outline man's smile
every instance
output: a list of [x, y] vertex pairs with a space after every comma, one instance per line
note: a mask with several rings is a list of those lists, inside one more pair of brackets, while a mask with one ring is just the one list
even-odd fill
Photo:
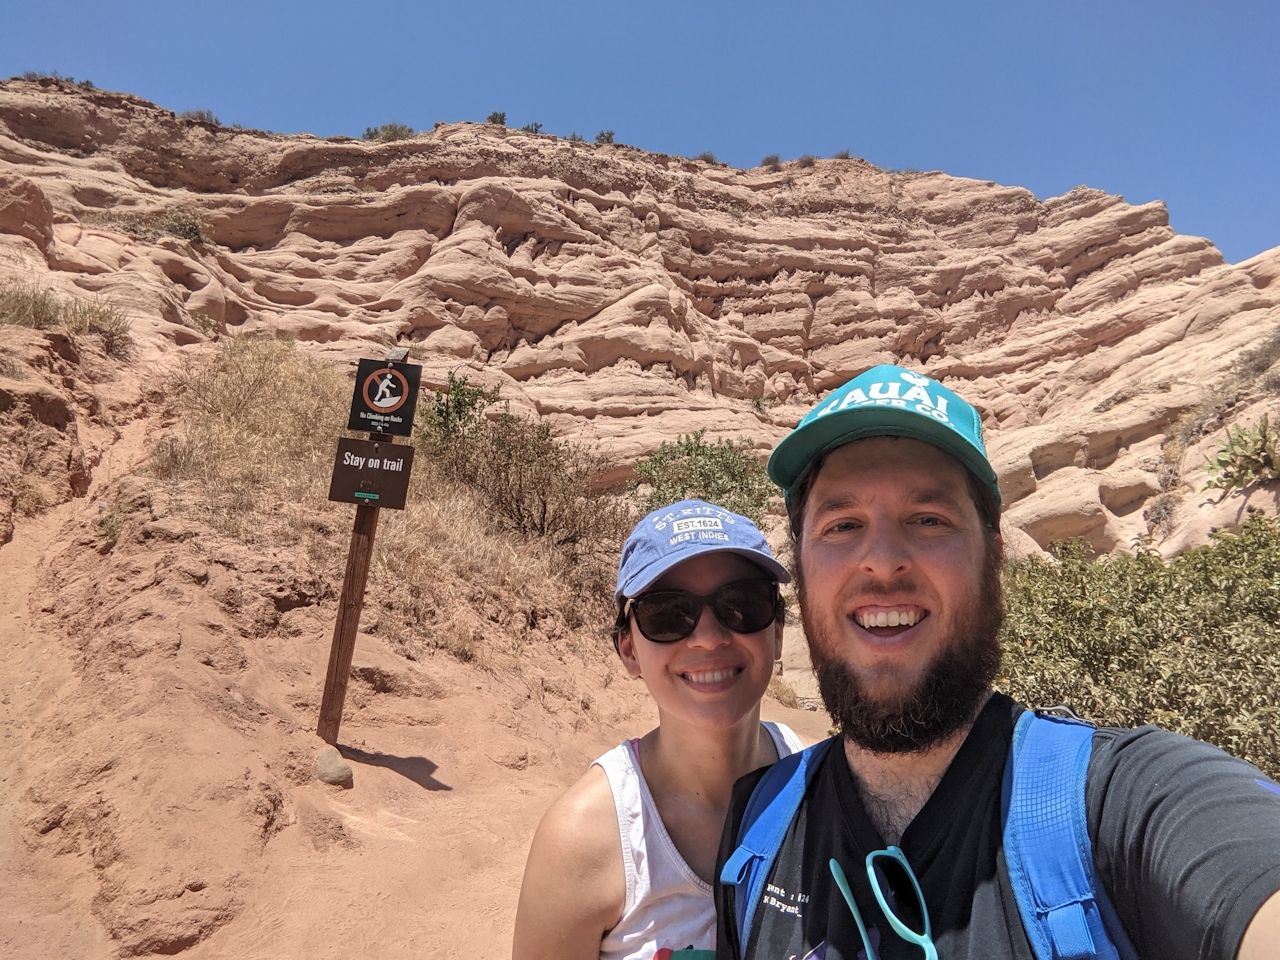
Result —
[[853, 617], [858, 624], [864, 628], [911, 626], [928, 616], [928, 611], [918, 606], [909, 604], [892, 606], [868, 605], [856, 608], [853, 612]]

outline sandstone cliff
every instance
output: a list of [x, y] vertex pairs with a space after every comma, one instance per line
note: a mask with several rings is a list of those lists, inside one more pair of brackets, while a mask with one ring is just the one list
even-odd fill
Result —
[[[472, 379], [498, 385], [515, 407], [549, 418], [560, 435], [600, 445], [626, 464], [680, 433], [705, 428], [710, 436], [746, 436], [767, 451], [824, 392], [875, 363], [894, 362], [944, 380], [981, 407], [1004, 492], [1011, 537], [1027, 550], [1062, 537], [1084, 535], [1102, 552], [1151, 532], [1173, 553], [1255, 508], [1276, 509], [1275, 485], [1217, 502], [1201, 493], [1197, 468], [1227, 422], [1251, 423], [1278, 399], [1252, 379], [1236, 376], [1237, 359], [1280, 327], [1280, 248], [1231, 266], [1208, 240], [1176, 234], [1161, 202], [1137, 206], [1084, 186], [1042, 203], [1024, 189], [930, 173], [891, 173], [859, 160], [823, 160], [743, 171], [617, 145], [590, 145], [483, 124], [454, 124], [392, 143], [276, 135], [185, 120], [140, 99], [56, 82], [0, 82], [0, 279], [108, 299], [127, 311], [142, 344], [142, 379], [161, 376], [166, 357], [219, 331], [283, 330], [336, 361], [377, 354], [394, 341], [412, 345], [433, 384], [461, 365]], [[1193, 411], [1200, 429], [1173, 428]]]

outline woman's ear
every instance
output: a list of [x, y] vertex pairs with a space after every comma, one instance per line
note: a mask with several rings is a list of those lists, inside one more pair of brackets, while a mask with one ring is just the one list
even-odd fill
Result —
[[618, 653], [623, 664], [629, 675], [634, 678], [642, 677], [641, 669], [636, 654], [632, 628], [629, 623], [620, 633], [618, 639]]

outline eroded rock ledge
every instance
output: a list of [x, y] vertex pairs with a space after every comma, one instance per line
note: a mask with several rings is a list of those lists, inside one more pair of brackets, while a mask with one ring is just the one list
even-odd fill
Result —
[[[16, 80], [0, 84], [0, 277], [110, 299], [128, 310], [151, 364], [216, 329], [286, 331], [316, 351], [344, 361], [396, 341], [411, 343], [435, 384], [460, 365], [475, 380], [499, 384], [514, 406], [551, 419], [558, 434], [599, 444], [628, 464], [675, 434], [705, 428], [710, 436], [748, 436], [768, 450], [819, 396], [875, 363], [892, 362], [927, 372], [977, 401], [1008, 504], [1007, 521], [1040, 543], [1079, 534], [1108, 551], [1148, 532], [1150, 506], [1164, 492], [1181, 501], [1159, 532], [1169, 552], [1202, 540], [1210, 527], [1234, 524], [1248, 507], [1276, 508], [1276, 491], [1266, 487], [1215, 505], [1202, 494], [1196, 468], [1215, 438], [1207, 435], [1170, 466], [1161, 453], [1165, 430], [1233, 369], [1237, 356], [1280, 326], [1280, 248], [1231, 266], [1208, 240], [1176, 234], [1161, 202], [1139, 205], [1084, 187], [1042, 202], [1023, 189], [932, 173], [893, 174], [856, 159], [741, 171], [618, 145], [595, 146], [483, 124], [454, 124], [388, 144], [234, 130], [188, 120], [128, 95]], [[208, 243], [147, 235], [135, 228], [178, 210], [198, 211]], [[1277, 399], [1253, 389], [1223, 419], [1250, 423]]]

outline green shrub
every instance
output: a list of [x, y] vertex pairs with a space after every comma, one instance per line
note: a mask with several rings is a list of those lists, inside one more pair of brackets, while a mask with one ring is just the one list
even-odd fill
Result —
[[717, 165], [719, 162], [715, 154], [711, 151], [704, 151], [693, 158], [694, 160], [706, 163], [712, 165]]
[[703, 499], [749, 517], [757, 523], [762, 522], [770, 499], [777, 491], [767, 475], [765, 466], [753, 453], [751, 440], [743, 438], [733, 441], [723, 439], [711, 445], [704, 441], [704, 431], [699, 431], [670, 442], [665, 442], [652, 454], [636, 464], [637, 483], [651, 486], [647, 496], [639, 498], [640, 507], [646, 512], [689, 497]]
[[614, 130], [601, 130], [596, 135], [594, 139], [595, 143], [599, 145], [614, 143]]
[[413, 128], [407, 125], [393, 121], [374, 127], [367, 127], [362, 138], [367, 141], [388, 142], [406, 139], [412, 137], [415, 132]]
[[1083, 540], [1053, 545], [1054, 563], [1032, 558], [1009, 563], [1005, 572], [1006, 619], [1002, 637], [1005, 649], [1005, 675], [997, 685], [1020, 701], [1041, 707], [1065, 703], [1095, 722], [1126, 727], [1151, 723], [1214, 743], [1258, 765], [1272, 777], [1280, 776], [1280, 591], [1280, 520], [1255, 512], [1237, 534], [1214, 533], [1211, 543], [1166, 563], [1150, 549], [1093, 560], [1091, 547]]
[[496, 111], [490, 113], [486, 119], [486, 123], [495, 124], [501, 126], [506, 126], [506, 112]]
[[505, 408], [493, 416], [488, 411], [499, 399], [499, 388], [470, 387], [467, 378], [450, 374], [445, 388], [425, 397], [420, 406], [421, 428], [416, 439], [435, 471], [448, 481], [469, 486], [497, 525], [525, 539], [541, 541], [556, 550], [568, 563], [570, 580], [581, 589], [611, 602], [612, 580], [618, 552], [633, 520], [629, 502], [601, 490], [602, 481], [613, 469], [612, 461], [579, 444], [555, 439], [547, 422], [514, 415]]
[[761, 163], [762, 166], [772, 172], [777, 172], [781, 170], [781, 164], [779, 154], [771, 154], [764, 157]]
[[487, 390], [481, 387], [470, 387], [466, 376], [460, 377], [450, 370], [445, 388], [435, 391], [420, 403], [421, 434], [422, 442], [436, 456], [445, 454], [452, 445], [475, 435], [485, 424], [485, 410], [499, 399], [500, 385]]
[[37, 329], [62, 327], [75, 336], [92, 335], [98, 337], [108, 355], [121, 360], [128, 360], [132, 355], [135, 344], [130, 331], [130, 323], [122, 311], [108, 303], [61, 298], [48, 289], [0, 284], [0, 324], [9, 324]]
[[183, 111], [178, 114], [178, 118], [189, 121], [208, 123], [217, 126], [222, 125], [219, 119], [211, 110], [203, 108]]
[[1227, 439], [1219, 444], [1219, 449], [1199, 468], [1211, 474], [1203, 489], [1222, 489], [1224, 498], [1233, 490], [1242, 490], [1255, 483], [1280, 480], [1280, 434], [1269, 426], [1268, 416], [1264, 414], [1259, 422], [1252, 428], [1231, 427], [1228, 431]]

